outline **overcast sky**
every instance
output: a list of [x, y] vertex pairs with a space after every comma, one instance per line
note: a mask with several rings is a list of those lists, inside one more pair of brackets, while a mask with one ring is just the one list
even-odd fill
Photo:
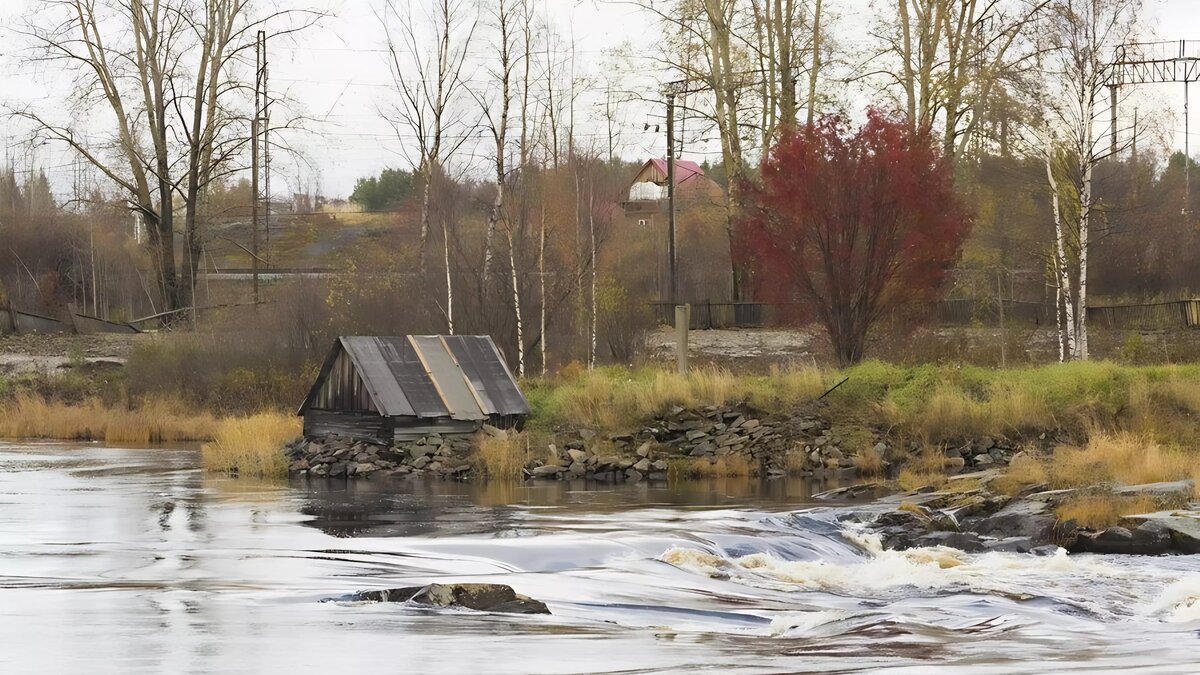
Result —
[[[332, 15], [293, 41], [275, 41], [270, 50], [273, 89], [299, 103], [301, 112], [312, 118], [304, 133], [289, 133], [285, 141], [304, 150], [316, 170], [296, 165], [290, 158], [276, 156], [273, 191], [282, 196], [294, 189], [318, 188], [328, 196], [347, 195], [357, 177], [374, 174], [388, 166], [406, 167], [405, 144], [412, 141], [399, 138], [377, 112], [388, 103], [391, 82], [385, 59], [383, 34], [373, 10], [380, 0], [298, 0]], [[554, 23], [565, 41], [577, 44], [577, 74], [603, 79], [606, 54], [613, 48], [627, 42], [644, 58], [637, 64], [651, 82], [655, 77], [653, 21], [624, 4], [590, 0], [541, 0], [548, 20]], [[28, 105], [54, 110], [65, 84], [53, 70], [38, 69], [22, 62], [21, 40], [6, 28], [33, 12], [40, 0], [0, 0], [0, 73], [0, 105]], [[1147, 16], [1142, 39], [1200, 39], [1200, 0], [1146, 0]], [[17, 143], [23, 129], [0, 122], [0, 144], [21, 170], [31, 162], [49, 172], [58, 195], [71, 190], [71, 157], [58, 147], [39, 147], [32, 152]], [[635, 160], [665, 153], [663, 135], [643, 127], [661, 120], [661, 110], [643, 103], [625, 106], [619, 126], [621, 156]], [[837, 27], [848, 47], [861, 37], [873, 14], [868, 0], [826, 0], [838, 13]], [[578, 111], [580, 143], [602, 146], [607, 138], [598, 105], [603, 96], [594, 91], [581, 98]], [[1148, 94], [1176, 110], [1182, 110], [1182, 87], [1161, 85]], [[715, 152], [716, 145], [696, 138], [685, 147], [684, 156], [701, 162]], [[484, 79], [486, 44], [473, 49], [469, 69], [476, 81]], [[1174, 129], [1174, 147], [1183, 148], [1182, 115]]]

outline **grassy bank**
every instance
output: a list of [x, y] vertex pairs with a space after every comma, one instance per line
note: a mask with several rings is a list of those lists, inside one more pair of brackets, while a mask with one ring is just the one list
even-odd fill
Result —
[[273, 478], [286, 477], [286, 462], [281, 451], [283, 444], [301, 434], [301, 421], [293, 415], [284, 413], [264, 413], [248, 416], [220, 416], [173, 401], [152, 401], [133, 407], [106, 404], [98, 399], [89, 399], [75, 403], [51, 400], [37, 394], [23, 392], [0, 404], [0, 438], [99, 441], [111, 444], [149, 445], [178, 442], [202, 442], [202, 462], [206, 469], [233, 475]]
[[76, 403], [48, 399], [41, 395], [24, 392], [0, 405], [0, 437], [72, 440], [94, 440], [112, 443], [147, 444], [205, 440], [212, 436], [218, 424], [216, 416], [204, 411], [188, 410], [177, 404], [165, 402], [153, 402], [134, 408], [106, 404], [96, 399], [89, 399]]
[[837, 384], [842, 384], [825, 396], [834, 418], [881, 424], [909, 438], [936, 445], [964, 437], [987, 435], [1017, 437], [1035, 432], [1053, 431], [1080, 442], [1098, 431], [1143, 433], [1162, 443], [1200, 442], [1200, 429], [1195, 422], [1200, 412], [1200, 365], [1127, 366], [1106, 362], [1076, 363], [1013, 369], [936, 366], [906, 367], [871, 361], [843, 370], [808, 367], [777, 369], [766, 375], [736, 375], [727, 370], [706, 367], [683, 376], [657, 369], [602, 368], [589, 373], [525, 383], [535, 413], [530, 425], [542, 430], [566, 425], [612, 432], [628, 428], [676, 405], [690, 407], [743, 402], [770, 413], [809, 403]]
[[[825, 393], [821, 414], [829, 418], [847, 453], [866, 476], [884, 472], [883, 460], [869, 449], [883, 437], [890, 445], [923, 447], [899, 476], [902, 484], [943, 481], [943, 448], [977, 437], [1002, 437], [1029, 449], [1005, 479], [1013, 492], [1041, 483], [1068, 487], [1072, 480], [1142, 482], [1197, 476], [1200, 449], [1200, 365], [1134, 366], [1097, 362], [1003, 369], [962, 366], [904, 366], [872, 361], [842, 370], [806, 366], [776, 368], [765, 374], [738, 374], [719, 368], [698, 368], [685, 377], [659, 368], [601, 368], [591, 372], [575, 371], [522, 383], [534, 410], [526, 433], [482, 442], [474, 459], [476, 474], [495, 480], [516, 480], [529, 459], [539, 459], [557, 431], [587, 428], [602, 434], [631, 430], [676, 406], [693, 408], [744, 403], [767, 414], [808, 408]], [[233, 375], [215, 378], [223, 395], [201, 400], [174, 396], [163, 379], [152, 394], [125, 386], [138, 370], [115, 375], [106, 371], [92, 379], [79, 372], [0, 385], [0, 437], [78, 439], [144, 444], [175, 441], [205, 441], [204, 462], [212, 470], [249, 475], [278, 476], [284, 472], [278, 447], [300, 432], [298, 420], [270, 401], [281, 395], [269, 385], [273, 378], [253, 379], [263, 393], [241, 398]], [[756, 468], [732, 458], [715, 464], [699, 462], [672, 466], [670, 474], [679, 478], [752, 475]], [[176, 386], [187, 387], [182, 373]]]

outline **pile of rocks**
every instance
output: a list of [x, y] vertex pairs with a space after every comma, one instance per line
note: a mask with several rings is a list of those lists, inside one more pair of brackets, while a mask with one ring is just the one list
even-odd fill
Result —
[[365, 478], [389, 476], [426, 476], [459, 479], [466, 478], [472, 468], [468, 458], [473, 446], [470, 437], [430, 434], [413, 440], [399, 442], [390, 446], [335, 436], [319, 439], [300, 438], [285, 446], [284, 451], [289, 461], [289, 475], [303, 477], [348, 477]]
[[995, 439], [988, 437], [983, 437], [954, 446], [948, 447], [945, 452], [947, 457], [946, 462], [947, 468], [968, 469], [982, 470], [1001, 465], [1008, 465], [1019, 451], [1002, 439]]
[[580, 478], [603, 481], [666, 480], [670, 461], [680, 459], [707, 459], [714, 462], [720, 457], [737, 454], [745, 456], [752, 463], [765, 464], [767, 447], [780, 439], [772, 427], [749, 408], [734, 406], [711, 406], [698, 409], [688, 409], [677, 406], [632, 433], [612, 434], [602, 438], [589, 429], [579, 430], [560, 448], [550, 446], [551, 454], [557, 458], [532, 467], [527, 471], [532, 478], [561, 479]]
[[[996, 551], [1043, 554], [1056, 552], [1060, 547], [1072, 552], [1141, 554], [1200, 553], [1200, 515], [1194, 508], [1172, 509], [1154, 513], [1126, 516], [1118, 525], [1096, 529], [1085, 527], [1074, 521], [1060, 519], [1056, 510], [1068, 500], [1083, 496], [1118, 497], [1138, 496], [1148, 498], [1160, 509], [1188, 503], [1195, 491], [1191, 480], [1127, 486], [1099, 485], [1077, 489], [1031, 491], [1014, 498], [991, 492], [988, 486], [1001, 472], [992, 470], [963, 475], [979, 485], [967, 490], [950, 488], [946, 490], [919, 490], [882, 499], [896, 506], [881, 513], [847, 514], [844, 519], [860, 522], [879, 534], [884, 549], [902, 549], [942, 545], [969, 552]], [[845, 488], [825, 494], [830, 498], [850, 498]]]

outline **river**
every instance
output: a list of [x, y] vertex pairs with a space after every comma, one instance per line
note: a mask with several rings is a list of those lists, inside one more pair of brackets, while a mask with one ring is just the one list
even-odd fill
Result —
[[[870, 507], [811, 502], [806, 482], [717, 481], [658, 488], [642, 484], [591, 489], [555, 483], [537, 487], [394, 483], [267, 484], [210, 477], [199, 471], [197, 452], [186, 449], [119, 449], [86, 444], [0, 444], [0, 673], [210, 673], [409, 672], [413, 673], [890, 672], [991, 673], [1089, 671], [1196, 672], [1200, 658], [1200, 557], [964, 555], [943, 548], [884, 553], [871, 537], [839, 525], [838, 514]], [[352, 591], [417, 585], [433, 581], [497, 581], [549, 604], [553, 616], [515, 616], [421, 609], [398, 604], [319, 602]]]

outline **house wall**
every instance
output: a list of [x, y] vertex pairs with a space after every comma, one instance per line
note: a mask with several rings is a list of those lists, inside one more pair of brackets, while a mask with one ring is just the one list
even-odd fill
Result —
[[328, 376], [311, 404], [312, 408], [328, 411], [371, 413], [378, 413], [361, 378], [354, 367], [349, 355], [344, 351], [339, 351]]
[[370, 440], [382, 443], [391, 443], [393, 422], [376, 414], [355, 413], [310, 409], [304, 413], [304, 436], [312, 438], [331, 436], [341, 436], [361, 440]]

